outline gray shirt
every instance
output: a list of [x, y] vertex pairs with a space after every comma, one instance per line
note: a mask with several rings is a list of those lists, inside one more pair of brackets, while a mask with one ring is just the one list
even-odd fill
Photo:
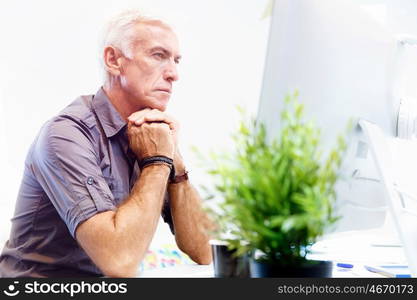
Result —
[[[72, 277], [103, 276], [101, 272], [78, 244], [75, 238], [76, 229], [79, 224], [98, 213], [115, 209], [129, 194], [140, 172], [134, 154], [129, 150], [126, 132], [126, 123], [112, 105], [101, 87], [96, 95], [82, 96], [78, 98], [68, 106], [57, 116], [48, 121], [43, 127], [30, 148], [25, 163], [24, 173], [17, 199], [10, 236], [3, 249], [0, 259], [0, 277]], [[172, 219], [166, 194], [162, 215], [173, 231]]]

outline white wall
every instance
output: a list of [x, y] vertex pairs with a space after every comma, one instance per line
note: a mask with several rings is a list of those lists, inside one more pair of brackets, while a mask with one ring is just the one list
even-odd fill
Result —
[[[417, 37], [417, 20], [416, 16], [417, 12], [417, 1], [413, 0], [387, 0], [387, 25], [395, 35], [405, 35]], [[399, 96], [406, 97], [417, 105], [417, 46], [406, 45], [402, 49], [401, 55], [399, 58], [399, 64], [401, 69], [397, 83], [398, 87], [397, 93]]]
[[[238, 118], [235, 108], [236, 103], [245, 106], [249, 111], [256, 112], [262, 77], [269, 25], [269, 19], [261, 18], [269, 0], [254, 1], [248, 0], [202, 0], [198, 1], [178, 0], [148, 0], [134, 1], [124, 0], [64, 1], [42, 0], [34, 1], [12, 0], [0, 2], [0, 166], [0, 189], [2, 193], [0, 200], [0, 248], [7, 237], [26, 152], [41, 125], [79, 95], [95, 93], [101, 84], [97, 51], [98, 37], [104, 21], [125, 8], [141, 8], [147, 13], [165, 18], [173, 25], [180, 39], [183, 57], [179, 70], [181, 79], [175, 86], [169, 110], [182, 124], [181, 138], [183, 155], [191, 172], [190, 176], [197, 186], [207, 180], [196, 166], [196, 160], [190, 149], [191, 144], [202, 150], [231, 146], [230, 133]], [[160, 233], [161, 241], [165, 239], [165, 235]]]

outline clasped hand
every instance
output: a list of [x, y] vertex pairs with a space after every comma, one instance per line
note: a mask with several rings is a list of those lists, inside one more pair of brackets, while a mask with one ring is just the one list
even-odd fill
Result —
[[184, 169], [181, 156], [178, 149], [177, 140], [179, 124], [176, 120], [167, 114], [156, 109], [145, 109], [131, 114], [128, 118], [128, 132], [129, 145], [131, 149], [135, 154], [139, 160], [147, 157], [156, 156], [165, 156], [174, 160], [175, 169], [177, 170], [177, 173], [182, 172]]

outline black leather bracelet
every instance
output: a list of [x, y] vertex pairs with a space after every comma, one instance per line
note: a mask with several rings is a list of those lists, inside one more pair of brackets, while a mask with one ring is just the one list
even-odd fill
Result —
[[174, 180], [172, 179], [175, 178], [175, 170], [174, 166], [173, 161], [172, 159], [165, 156], [151, 156], [153, 157], [149, 157], [145, 158], [140, 161], [139, 162], [139, 167], [141, 170], [146, 167], [153, 164], [163, 163], [167, 164], [170, 168], [170, 177], [169, 175], [170, 180]]

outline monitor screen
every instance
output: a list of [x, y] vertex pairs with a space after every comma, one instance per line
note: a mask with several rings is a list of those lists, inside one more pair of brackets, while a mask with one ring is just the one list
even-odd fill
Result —
[[342, 167], [342, 178], [337, 185], [337, 209], [342, 217], [336, 229], [338, 231], [373, 228], [383, 224], [386, 210], [386, 204], [382, 195], [381, 182], [365, 138], [357, 127], [352, 134], [346, 135], [347, 125], [350, 119], [355, 123], [361, 118], [371, 121], [383, 129], [385, 133], [391, 136], [396, 136], [399, 101], [393, 95], [393, 86], [397, 44], [395, 38], [360, 7], [358, 1], [328, 0], [276, 0], [273, 9], [261, 97], [257, 119], [265, 124], [268, 133], [272, 138], [278, 134], [280, 127], [280, 112], [283, 108], [285, 95], [298, 89], [300, 102], [304, 103], [306, 119], [314, 121], [322, 130], [322, 148], [325, 156], [327, 150], [334, 146], [338, 135], [345, 134], [348, 139], [348, 147]]

